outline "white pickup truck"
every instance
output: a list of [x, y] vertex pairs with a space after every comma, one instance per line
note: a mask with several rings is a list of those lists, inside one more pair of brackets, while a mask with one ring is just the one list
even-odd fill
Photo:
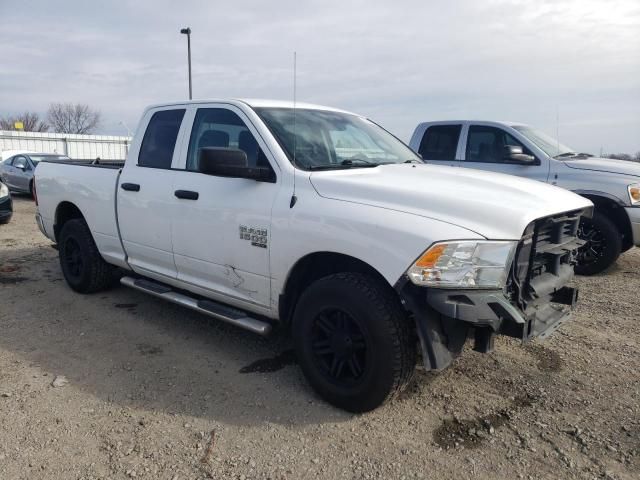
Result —
[[36, 173], [37, 223], [44, 234], [58, 245], [61, 268], [69, 286], [82, 294], [109, 288], [118, 278], [122, 284], [264, 335], [277, 325], [291, 328], [298, 361], [311, 385], [330, 403], [356, 413], [373, 409], [401, 391], [413, 374], [419, 350], [427, 369], [438, 370], [447, 367], [471, 337], [476, 351], [490, 352], [496, 334], [526, 339], [550, 334], [567, 318], [577, 292], [566, 285], [572, 279], [580, 216], [591, 214], [592, 202], [568, 191], [533, 181], [498, 174], [427, 165], [400, 140], [366, 118], [332, 108], [272, 101], [227, 100], [173, 103], [150, 107], [144, 112], [124, 166], [41, 162]]

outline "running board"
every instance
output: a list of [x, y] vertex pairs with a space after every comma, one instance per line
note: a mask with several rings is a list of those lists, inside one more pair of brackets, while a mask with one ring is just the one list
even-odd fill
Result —
[[271, 324], [248, 316], [244, 311], [210, 300], [199, 300], [173, 290], [169, 287], [160, 283], [145, 279], [138, 279], [126, 276], [121, 278], [121, 284], [191, 309], [214, 318], [218, 319], [258, 334], [264, 336], [268, 335], [271, 331]]

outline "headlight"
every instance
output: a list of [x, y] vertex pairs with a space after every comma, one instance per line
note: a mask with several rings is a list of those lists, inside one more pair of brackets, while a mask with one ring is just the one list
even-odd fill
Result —
[[632, 184], [628, 186], [628, 191], [630, 199], [631, 204], [634, 205], [640, 204], [640, 184], [636, 183], [637, 184]]
[[0, 184], [0, 198], [3, 198], [8, 196], [9, 195], [9, 191], [7, 186], [5, 184], [1, 183]]
[[483, 288], [500, 289], [505, 285], [508, 270], [514, 254], [517, 242], [513, 241], [456, 241], [435, 243], [410, 267], [407, 273], [412, 282], [417, 285], [444, 288]]

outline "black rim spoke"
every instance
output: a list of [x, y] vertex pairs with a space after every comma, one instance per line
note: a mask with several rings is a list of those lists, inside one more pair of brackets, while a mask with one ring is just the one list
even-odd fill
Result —
[[361, 369], [360, 363], [356, 355], [354, 355], [349, 359], [348, 364], [350, 369], [353, 376], [357, 378], [362, 372], [362, 367]]
[[364, 375], [367, 366], [366, 355], [367, 345], [366, 338], [355, 319], [348, 313], [336, 308], [323, 311], [315, 318], [312, 332], [311, 345], [317, 366], [332, 382], [351, 383], [357, 381]]
[[329, 340], [320, 340], [315, 342], [314, 341], [313, 348], [314, 352], [318, 355], [324, 355], [331, 354], [333, 353], [333, 349], [331, 347]]
[[332, 322], [324, 315], [320, 315], [316, 320], [316, 323], [318, 327], [323, 330], [326, 334], [330, 335], [335, 329], [335, 328]]
[[604, 255], [606, 248], [604, 237], [600, 231], [590, 224], [585, 223], [580, 225], [578, 233], [578, 237], [586, 241], [585, 245], [579, 248], [577, 255], [578, 262], [581, 264], [588, 264], [596, 261]]
[[83, 268], [83, 261], [81, 251], [79, 245], [74, 239], [70, 238], [65, 242], [64, 249], [64, 261], [67, 266], [68, 273], [72, 276], [76, 277], [80, 276]]

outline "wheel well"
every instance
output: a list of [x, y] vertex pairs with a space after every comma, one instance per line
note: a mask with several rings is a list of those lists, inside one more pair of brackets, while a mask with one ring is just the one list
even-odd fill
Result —
[[299, 260], [292, 269], [286, 282], [284, 290], [279, 299], [279, 306], [280, 318], [285, 325], [290, 323], [298, 300], [303, 291], [316, 280], [335, 273], [346, 272], [356, 272], [368, 274], [379, 279], [387, 285], [386, 279], [375, 269], [363, 261], [351, 256], [332, 252], [317, 252], [308, 255]]
[[57, 242], [60, 232], [64, 224], [68, 221], [75, 218], [85, 218], [77, 206], [70, 202], [66, 201], [59, 204], [56, 210], [54, 226], [54, 234]]
[[582, 195], [594, 203], [595, 210], [607, 216], [616, 226], [622, 235], [622, 249], [624, 251], [633, 246], [633, 240], [630, 222], [628, 216], [623, 207], [614, 201], [608, 198], [592, 194], [586, 194]]

